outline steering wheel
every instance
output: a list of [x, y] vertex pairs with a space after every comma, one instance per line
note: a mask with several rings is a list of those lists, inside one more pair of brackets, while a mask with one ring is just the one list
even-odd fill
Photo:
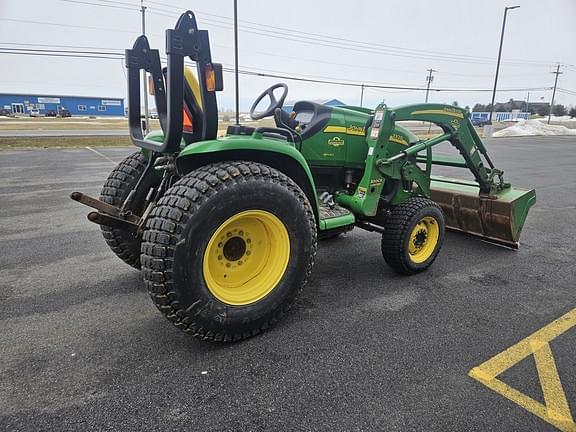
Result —
[[[281, 108], [284, 102], [288, 92], [288, 86], [283, 83], [279, 83], [270, 87], [263, 92], [255, 101], [250, 110], [250, 117], [254, 120], [259, 120], [269, 116], [272, 116], [277, 108]], [[270, 100], [270, 104], [266, 110], [258, 114], [257, 115], [255, 111], [257, 107], [260, 103], [267, 95]], [[279, 89], [277, 88], [282, 88], [283, 90], [282, 96], [277, 100], [274, 94], [274, 90]]]

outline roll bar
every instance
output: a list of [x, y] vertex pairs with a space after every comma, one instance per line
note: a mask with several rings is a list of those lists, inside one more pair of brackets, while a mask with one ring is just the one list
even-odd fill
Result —
[[[202, 140], [215, 139], [217, 134], [217, 104], [215, 91], [222, 90], [222, 66], [211, 62], [211, 57], [208, 30], [199, 30], [193, 12], [188, 11], [181, 15], [174, 29], [166, 29], [166, 47], [167, 59], [166, 80], [163, 74], [158, 50], [151, 50], [147, 38], [143, 35], [137, 38], [132, 49], [126, 49], [126, 66], [128, 70], [128, 110], [130, 134], [132, 141], [136, 146], [160, 153], [179, 153], [183, 130], [184, 78], [184, 60], [186, 56], [196, 63], [202, 97], [203, 121]], [[143, 132], [140, 118], [141, 114], [140, 91], [140, 72], [143, 69], [152, 75], [155, 98], [160, 122], [165, 137], [162, 143], [146, 139]]]

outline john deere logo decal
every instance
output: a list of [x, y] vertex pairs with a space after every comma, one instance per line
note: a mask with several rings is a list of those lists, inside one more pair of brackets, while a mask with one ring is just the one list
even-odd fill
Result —
[[334, 147], [339, 147], [344, 145], [345, 143], [345, 141], [339, 137], [337, 136], [336, 136], [333, 138], [328, 140], [328, 144]]
[[452, 126], [453, 126], [455, 130], [458, 130], [460, 127], [460, 121], [456, 119], [452, 119], [454, 120], [450, 120], [452, 121], [450, 122]]

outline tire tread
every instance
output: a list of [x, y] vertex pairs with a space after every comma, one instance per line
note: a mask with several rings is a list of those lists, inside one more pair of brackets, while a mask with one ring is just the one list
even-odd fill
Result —
[[[381, 248], [384, 259], [389, 266], [399, 273], [409, 275], [414, 274], [423, 270], [416, 270], [411, 266], [406, 257], [404, 240], [408, 226], [412, 221], [413, 216], [422, 210], [429, 207], [433, 207], [437, 209], [442, 213], [440, 206], [435, 202], [427, 198], [421, 197], [415, 197], [409, 199], [393, 208], [386, 220], [384, 232], [382, 236]], [[437, 257], [438, 251], [436, 252], [426, 267], [429, 267]]]
[[[312, 269], [317, 249], [316, 224], [314, 213], [306, 196], [293, 180], [276, 170], [260, 163], [245, 161], [226, 161], [203, 166], [183, 177], [168, 190], [151, 212], [143, 236], [141, 260], [145, 284], [154, 303], [165, 317], [181, 330], [198, 338], [218, 342], [233, 342], [251, 337], [270, 328], [286, 314], [305, 285]], [[257, 328], [238, 333], [214, 333], [203, 328], [194, 318], [202, 311], [195, 308], [195, 303], [185, 309], [177, 299], [172, 276], [173, 258], [176, 245], [188, 220], [204, 202], [219, 191], [236, 183], [244, 182], [256, 178], [281, 185], [295, 195], [305, 210], [313, 235], [312, 252], [306, 268], [303, 280], [292, 300], [282, 305], [274, 315]]]
[[[146, 165], [146, 160], [141, 152], [135, 152], [126, 158], [115, 167], [108, 177], [104, 185], [100, 195], [100, 200], [106, 203], [116, 206], [120, 205], [144, 170]], [[127, 232], [121, 229], [105, 226], [101, 226], [101, 231], [105, 240], [108, 245], [116, 255], [129, 265], [140, 270], [140, 251], [126, 239]]]

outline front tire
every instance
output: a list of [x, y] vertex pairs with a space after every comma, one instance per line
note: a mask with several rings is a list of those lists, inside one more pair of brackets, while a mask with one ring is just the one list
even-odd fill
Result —
[[250, 337], [265, 330], [277, 322], [288, 310], [305, 284], [312, 268], [317, 246], [316, 225], [312, 208], [305, 194], [291, 179], [274, 169], [259, 163], [236, 161], [217, 163], [199, 168], [184, 177], [165, 193], [151, 213], [143, 234], [142, 263], [144, 281], [156, 306], [176, 326], [186, 332], [202, 339], [218, 341], [236, 341]]
[[425, 198], [418, 197], [409, 199], [393, 208], [387, 218], [384, 227], [381, 246], [384, 261], [400, 274], [410, 275], [424, 271], [434, 262], [442, 246], [444, 240], [445, 222], [441, 208], [434, 202]]

